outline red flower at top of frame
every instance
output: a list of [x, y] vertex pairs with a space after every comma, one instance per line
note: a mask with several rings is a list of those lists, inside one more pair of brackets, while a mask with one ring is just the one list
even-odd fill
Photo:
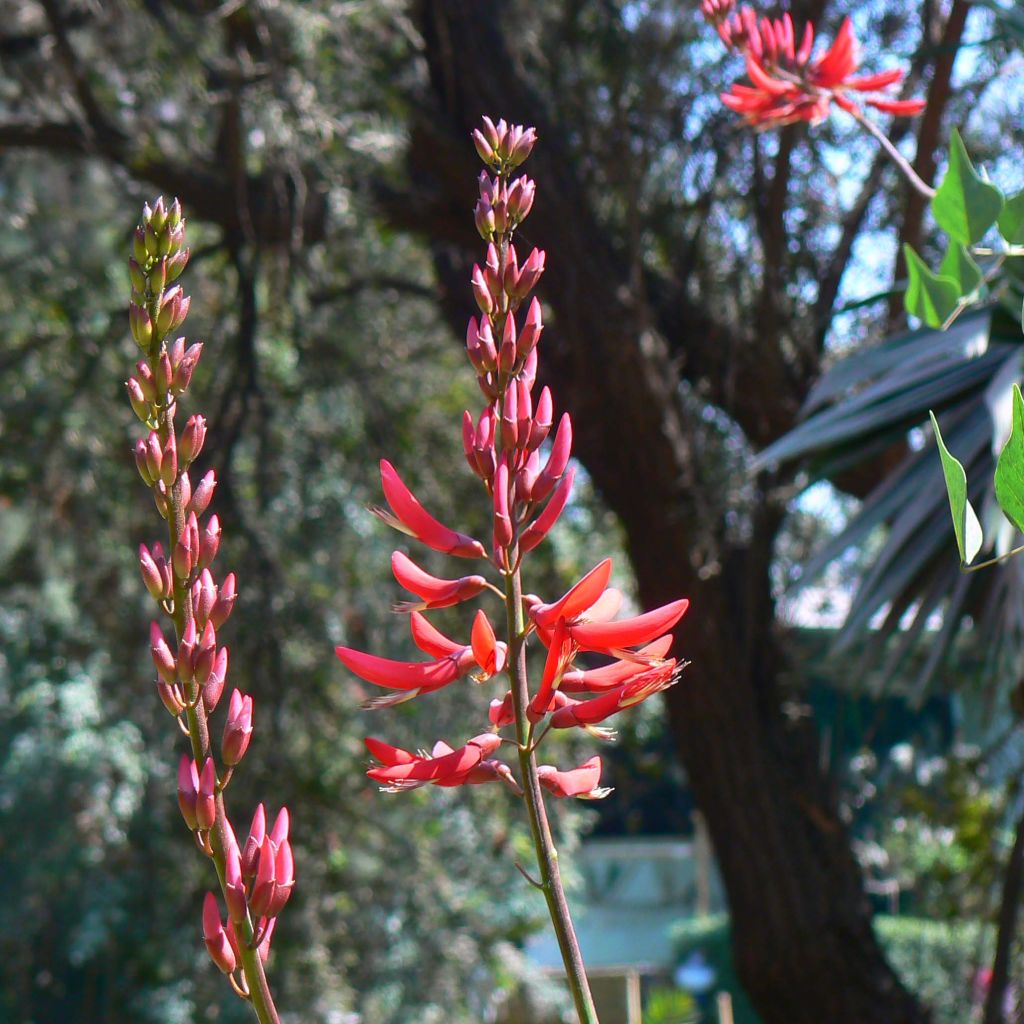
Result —
[[[832, 102], [851, 114], [859, 114], [859, 107], [849, 93], [876, 93], [902, 81], [903, 71], [892, 69], [877, 74], [855, 77], [859, 64], [859, 47], [849, 18], [845, 18], [830, 49], [812, 62], [811, 57], [815, 31], [810, 23], [806, 24], [798, 47], [792, 19], [788, 13], [775, 20], [763, 18], [759, 21], [751, 7], [723, 16], [723, 8], [731, 5], [717, 5], [715, 13], [709, 12], [707, 1], [704, 5], [705, 15], [713, 22], [726, 46], [744, 53], [751, 85], [736, 83], [720, 97], [725, 105], [743, 116], [748, 123], [762, 127], [779, 126], [800, 121], [817, 124], [828, 116]], [[900, 100], [877, 95], [864, 97], [864, 102], [879, 110], [899, 116], [912, 116], [924, 110], [925, 100]]]

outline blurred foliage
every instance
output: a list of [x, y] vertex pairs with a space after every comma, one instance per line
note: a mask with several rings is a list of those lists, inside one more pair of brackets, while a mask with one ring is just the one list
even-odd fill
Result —
[[696, 1019], [696, 1005], [692, 996], [682, 990], [665, 988], [652, 991], [645, 1002], [643, 1013], [643, 1024], [689, 1024]]

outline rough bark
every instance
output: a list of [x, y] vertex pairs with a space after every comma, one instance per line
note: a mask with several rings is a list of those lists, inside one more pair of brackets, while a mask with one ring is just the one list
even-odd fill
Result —
[[[464, 253], [473, 242], [465, 227], [474, 167], [467, 134], [484, 111], [536, 124], [542, 141], [528, 169], [541, 185], [530, 223], [530, 241], [549, 250], [544, 296], [555, 321], [543, 339], [546, 377], [575, 418], [577, 454], [624, 525], [643, 601], [651, 605], [686, 593], [694, 604], [680, 631], [680, 649], [693, 663], [669, 697], [670, 718], [678, 748], [713, 838], [731, 906], [736, 962], [744, 984], [767, 1024], [891, 1024], [924, 1021], [928, 1016], [901, 986], [876, 946], [860, 878], [827, 781], [818, 773], [813, 730], [805, 720], [783, 716], [777, 681], [780, 665], [768, 571], [781, 512], [762, 497], [752, 511], [752, 534], [741, 547], [721, 546], [716, 563], [694, 553], [694, 524], [711, 511], [702, 504], [701, 467], [693, 449], [694, 426], [679, 398], [680, 367], [668, 352], [683, 351], [710, 364], [716, 357], [696, 315], [660, 319], [638, 290], [625, 287], [628, 268], [603, 233], [561, 145], [562, 131], [520, 73], [501, 28], [502, 5], [463, 0], [420, 0], [415, 9], [426, 44], [434, 105], [413, 132], [410, 161], [417, 196], [413, 203], [396, 194], [383, 197], [391, 218], [432, 238], [441, 281], [451, 281], [447, 304], [456, 324], [467, 318]], [[751, 422], [760, 431], [775, 430], [796, 412], [791, 385], [774, 389], [763, 384], [786, 374], [780, 357], [767, 342], [758, 353], [763, 376]]]

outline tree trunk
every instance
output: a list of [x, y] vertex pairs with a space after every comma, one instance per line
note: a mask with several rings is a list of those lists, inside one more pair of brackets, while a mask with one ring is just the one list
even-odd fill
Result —
[[[574, 419], [577, 455], [624, 526], [643, 602], [649, 605], [689, 595], [693, 607], [679, 629], [679, 651], [692, 662], [668, 697], [670, 723], [699, 805], [707, 820], [730, 902], [735, 959], [741, 978], [766, 1024], [911, 1024], [929, 1019], [887, 966], [872, 933], [870, 907], [828, 784], [819, 773], [813, 727], [783, 717], [776, 680], [780, 665], [769, 580], [773, 541], [782, 514], [762, 497], [752, 510], [752, 536], [741, 548], [724, 545], [723, 508], [714, 506], [693, 448], [697, 427], [680, 398], [678, 366], [670, 359], [665, 330], [639, 295], [626, 289], [627, 270], [601, 227], [564, 149], [560, 127], [520, 71], [501, 28], [502, 4], [475, 0], [420, 0], [414, 8], [424, 37], [434, 104], [414, 126], [410, 148], [411, 192], [382, 194], [381, 201], [394, 223], [422, 231], [431, 241], [450, 317], [461, 333], [471, 312], [466, 255], [480, 245], [471, 228], [472, 183], [478, 170], [468, 136], [483, 112], [536, 125], [541, 140], [526, 170], [540, 185], [528, 235], [548, 252], [543, 298], [555, 315], [542, 340], [542, 375]], [[765, 386], [751, 392], [751, 407], [762, 422], [778, 423], [796, 411], [792, 393], [771, 387], [781, 365], [769, 342], [760, 354]], [[709, 340], [689, 321], [690, 332], [672, 338], [672, 350], [698, 352]]]

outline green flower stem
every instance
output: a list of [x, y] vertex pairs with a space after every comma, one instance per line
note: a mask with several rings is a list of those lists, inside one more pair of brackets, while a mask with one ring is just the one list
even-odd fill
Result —
[[[544, 894], [562, 957], [569, 986], [580, 1024], [599, 1024], [582, 957], [560, 875], [558, 855], [548, 821], [544, 799], [537, 772], [536, 755], [531, 745], [532, 727], [528, 719], [529, 690], [526, 666], [526, 638], [519, 568], [505, 574], [505, 600], [507, 620], [509, 671], [512, 687], [519, 762], [523, 789], [540, 875], [540, 887]], [[516, 565], [518, 552], [510, 551], [509, 564]]]
[[[244, 921], [237, 927], [241, 965], [251, 1004], [260, 1024], [280, 1024], [280, 1019], [275, 1006], [259, 951], [251, 946], [254, 935], [253, 924], [248, 913]], [[212, 751], [206, 715], [196, 711], [202, 699], [198, 684], [193, 680], [184, 688], [187, 704], [186, 715], [192, 755], [199, 769]], [[219, 786], [215, 801], [216, 813], [215, 823], [210, 835], [213, 861], [222, 891], [226, 901], [225, 850], [231, 840], [223, 794]], [[168, 536], [169, 554], [173, 554], [175, 547], [185, 528], [186, 515], [179, 478], [169, 492]], [[190, 589], [173, 572], [173, 620], [178, 643], [193, 615]], [[161, 407], [158, 416], [158, 428], [161, 444], [165, 444], [174, 428], [168, 408]], [[150, 355], [151, 368], [156, 372], [163, 339], [155, 336]], [[148, 303], [148, 311], [155, 328], [160, 298], [157, 294]]]

